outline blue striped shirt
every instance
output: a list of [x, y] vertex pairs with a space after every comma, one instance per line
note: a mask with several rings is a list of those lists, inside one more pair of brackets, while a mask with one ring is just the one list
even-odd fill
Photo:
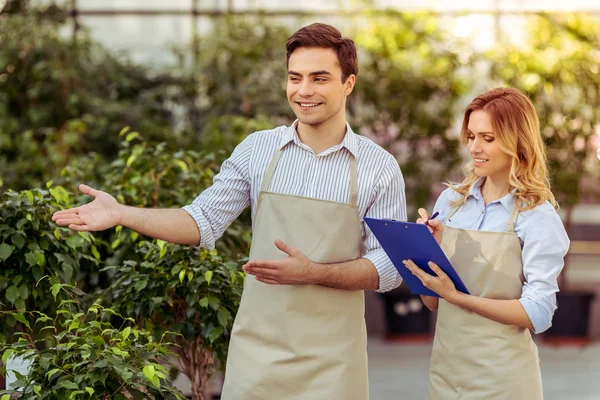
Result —
[[[366, 137], [355, 134], [347, 123], [346, 135], [341, 143], [318, 154], [299, 140], [294, 124], [290, 127], [282, 126], [271, 130], [256, 132], [250, 135], [236, 147], [229, 159], [222, 164], [220, 172], [214, 177], [213, 185], [205, 190], [189, 205], [182, 207], [196, 220], [201, 236], [200, 247], [213, 248], [216, 241], [245, 208], [250, 206], [253, 221], [255, 216], [259, 191], [267, 167], [274, 153], [280, 148], [284, 148], [269, 189], [273, 192], [339, 202], [349, 202], [350, 154], [357, 159], [358, 191], [358, 209], [361, 217], [386, 218], [407, 221], [404, 181], [398, 163], [392, 155]], [[379, 274], [379, 292], [388, 291], [400, 285], [401, 278], [390, 260], [366, 225], [361, 220], [361, 256], [370, 260]]]
[[[568, 250], [570, 242], [559, 215], [548, 201], [530, 210], [520, 213], [515, 224], [515, 231], [521, 243], [524, 281], [520, 301], [533, 325], [535, 333], [540, 333], [550, 328], [553, 315], [557, 307], [556, 296], [558, 289], [557, 279], [564, 266], [564, 258]], [[485, 178], [479, 178], [472, 186], [466, 202], [445, 224], [455, 228], [500, 232], [505, 231], [507, 222], [514, 205], [514, 197], [511, 193], [486, 205], [480, 190]], [[450, 202], [459, 198], [458, 194], [449, 187], [438, 198], [434, 210], [440, 213], [438, 218], [443, 222], [451, 209]]]

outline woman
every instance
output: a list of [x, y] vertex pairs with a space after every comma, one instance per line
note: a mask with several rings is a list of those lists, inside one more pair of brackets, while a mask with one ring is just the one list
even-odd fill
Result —
[[557, 278], [563, 267], [563, 260], [569, 246], [569, 240], [556, 210], [557, 204], [549, 187], [544, 146], [535, 109], [527, 97], [515, 89], [497, 88], [476, 97], [465, 110], [461, 135], [472, 158], [465, 168], [466, 177], [462, 183], [449, 186], [440, 196], [435, 206], [440, 218], [430, 220], [427, 211], [420, 209], [419, 223], [428, 222], [428, 226], [471, 294], [467, 295], [457, 291], [452, 282], [434, 263], [429, 264], [437, 276], [428, 275], [410, 260], [404, 261], [407, 268], [440, 297], [422, 296], [425, 305], [432, 311], [439, 310], [431, 359], [429, 399], [494, 400], [534, 400], [543, 398], [538, 352], [529, 331], [540, 333], [549, 328], [556, 305]]

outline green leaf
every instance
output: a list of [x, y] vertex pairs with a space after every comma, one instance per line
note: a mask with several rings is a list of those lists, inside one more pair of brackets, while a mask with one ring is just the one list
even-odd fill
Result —
[[187, 270], [183, 269], [179, 272], [179, 279], [180, 283], [183, 283], [184, 278], [185, 278], [186, 271]]
[[25, 259], [29, 266], [32, 267], [37, 266], [37, 263], [35, 258], [35, 254], [33, 252], [29, 252], [25, 254]]
[[127, 327], [123, 330], [122, 335], [123, 340], [126, 340], [129, 336], [131, 332], [131, 328], [129, 327]]
[[77, 235], [72, 235], [74, 236], [69, 236], [66, 240], [67, 245], [71, 248], [76, 249], [82, 247], [83, 247], [85, 241], [81, 236]]
[[134, 283], [134, 289], [139, 292], [146, 288], [148, 283], [148, 280], [146, 279], [142, 279], [140, 280], [139, 280]]
[[25, 243], [25, 239], [24, 238], [21, 234], [16, 233], [12, 235], [11, 236], [11, 241], [18, 249], [22, 249]]
[[55, 300], [62, 287], [63, 286], [59, 283], [55, 284], [51, 287], [51, 292]]
[[209, 341], [212, 343], [218, 338], [220, 337], [223, 331], [222, 327], [216, 327], [214, 328], [213, 328], [209, 335]]
[[16, 309], [21, 311], [25, 311], [26, 309], [26, 305], [24, 300], [22, 299], [18, 299], [14, 304]]
[[119, 136], [120, 137], [127, 133], [130, 129], [130, 127], [128, 126], [126, 126], [120, 131]]
[[37, 252], [34, 254], [34, 258], [38, 266], [43, 267], [45, 264], [45, 257], [44, 253], [40, 252]]
[[61, 370], [57, 368], [50, 371], [46, 374], [47, 379], [50, 380], [52, 376], [53, 376], [57, 373], [62, 371]]
[[2, 243], [0, 246], [0, 260], [5, 261], [12, 253], [14, 249], [14, 246], [9, 245], [5, 243]]
[[29, 322], [22, 313], [14, 313], [13, 316], [17, 321], [23, 323], [27, 328], [31, 329]]
[[121, 244], [121, 240], [118, 238], [111, 244], [111, 248], [114, 250]]
[[210, 285], [213, 275], [213, 271], [207, 271], [204, 276], [206, 280], [208, 285]]
[[37, 283], [42, 277], [43, 279], [43, 269], [36, 265], [32, 269], [32, 274], [34, 278], [36, 281]]
[[91, 250], [94, 257], [98, 260], [100, 260], [101, 257], [99, 252], [96, 247], [97, 246], [91, 246]]
[[11, 395], [5, 394], [7, 395], [3, 395], [0, 400], [10, 400]]
[[172, 161], [174, 162], [173, 163], [180, 167], [184, 173], [188, 173], [189, 170], [187, 165], [184, 161], [176, 159]]
[[116, 347], [112, 347], [111, 350], [114, 354], [124, 357], [128, 357], [129, 355], [129, 353], [120, 349]]
[[126, 162], [126, 164], [129, 168], [137, 158], [137, 154], [134, 153], [129, 156]]
[[130, 142], [134, 139], [138, 137], [139, 136], [138, 132], [132, 132], [127, 135], [125, 140], [129, 143]]
[[166, 255], [168, 248], [165, 246], [160, 249], [159, 257], [162, 258]]
[[36, 394], [41, 396], [41, 391], [42, 387], [39, 385], [34, 385], [34, 391]]
[[59, 386], [61, 386], [67, 389], [72, 390], [77, 390], [79, 389], [78, 385], [74, 382], [70, 380], [64, 380], [60, 382]]
[[12, 304], [14, 304], [17, 299], [18, 299], [20, 295], [20, 291], [18, 287], [14, 285], [12, 285], [6, 290], [5, 295], [6, 299]]
[[86, 387], [85, 389], [87, 393], [91, 396], [95, 393], [94, 389], [91, 387]]
[[154, 379], [155, 375], [155, 369], [153, 365], [148, 365], [143, 368], [143, 373], [146, 378], [151, 381]]
[[26, 190], [25, 193], [26, 197], [27, 196], [29, 203], [33, 203], [34, 201], [34, 197], [33, 192], [29, 191], [31, 190]]
[[24, 300], [28, 299], [28, 298], [30, 294], [29, 287], [25, 284], [24, 284], [20, 286], [20, 295], [19, 297]]
[[64, 274], [65, 280], [69, 282], [72, 279], [74, 270], [71, 264], [67, 262], [65, 262], [64, 264], [63, 262], [62, 269]]
[[8, 360], [15, 352], [15, 350], [11, 349], [9, 349], [5, 351], [2, 356], [2, 364], [5, 365], [6, 365]]
[[203, 297], [199, 302], [200, 306], [203, 307], [208, 307], [209, 303], [209, 302], [207, 297]]
[[218, 309], [220, 305], [220, 301], [217, 297], [210, 295], [208, 298], [209, 305], [215, 310], [217, 310]]
[[219, 322], [223, 327], [227, 327], [231, 318], [231, 314], [230, 313], [227, 309], [222, 307], [223, 308], [220, 308], [217, 315]]

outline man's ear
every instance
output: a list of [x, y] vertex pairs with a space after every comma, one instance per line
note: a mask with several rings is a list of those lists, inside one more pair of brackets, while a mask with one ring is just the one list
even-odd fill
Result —
[[353, 90], [356, 80], [356, 76], [353, 74], [349, 76], [344, 84], [344, 92], [345, 96], [346, 96], [350, 95]]

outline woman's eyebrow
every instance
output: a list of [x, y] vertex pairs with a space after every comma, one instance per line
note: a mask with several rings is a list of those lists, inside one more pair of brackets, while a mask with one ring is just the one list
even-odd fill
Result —
[[[494, 135], [494, 133], [492, 132], [480, 132], [477, 134], [482, 135]], [[467, 130], [467, 131], [469, 134], [473, 134], [474, 136], [474, 133], [468, 129]]]

